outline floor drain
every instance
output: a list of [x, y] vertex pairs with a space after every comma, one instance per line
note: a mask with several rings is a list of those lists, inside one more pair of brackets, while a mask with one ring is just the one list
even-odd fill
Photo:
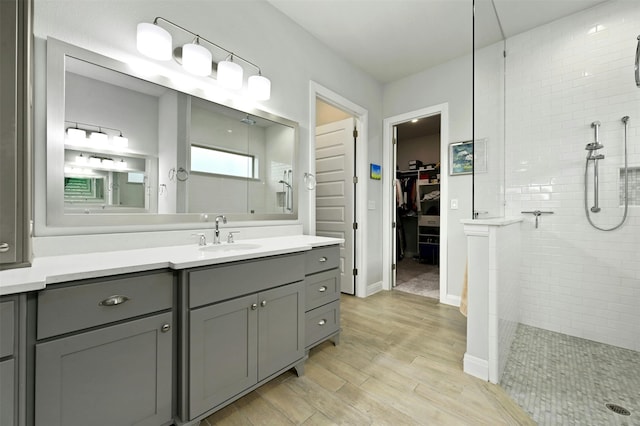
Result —
[[620, 415], [629, 416], [631, 415], [630, 411], [621, 406], [620, 406], [616, 404], [607, 403], [606, 406], [607, 408], [615, 413]]

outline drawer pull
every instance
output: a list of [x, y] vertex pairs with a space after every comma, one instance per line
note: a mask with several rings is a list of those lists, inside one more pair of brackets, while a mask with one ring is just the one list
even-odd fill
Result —
[[265, 300], [264, 300], [260, 303], [261, 307], [265, 307], [267, 305], [267, 301]]
[[326, 323], [326, 319], [323, 319], [319, 321], [318, 324], [320, 326], [324, 326]]
[[119, 305], [124, 303], [130, 300], [130, 298], [126, 296], [120, 295], [113, 295], [99, 302], [98, 306], [104, 306], [106, 307]]
[[324, 257], [319, 258], [319, 262], [322, 263], [326, 262], [327, 261], [327, 257], [323, 256]]
[[322, 293], [326, 291], [327, 289], [327, 287], [326, 286], [322, 286], [317, 290]]
[[256, 303], [253, 303], [251, 306], [251, 310], [256, 310], [258, 306]]
[[163, 324], [161, 328], [161, 332], [165, 333], [169, 331], [171, 327], [170, 324], [166, 323], [164, 324]]
[[8, 252], [10, 248], [10, 245], [8, 243], [4, 242], [3, 242], [1, 243], [0, 244], [0, 252], [3, 253]]

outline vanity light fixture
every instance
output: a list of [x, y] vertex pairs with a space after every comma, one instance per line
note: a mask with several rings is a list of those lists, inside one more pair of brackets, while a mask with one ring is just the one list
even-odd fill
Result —
[[[122, 149], [127, 148], [129, 143], [128, 138], [124, 137], [121, 130], [98, 125], [76, 122], [66, 122], [72, 123], [76, 126], [65, 129], [68, 136], [67, 143], [78, 145], [89, 146], [93, 145], [102, 148], [106, 147], [110, 144], [113, 148]], [[103, 130], [107, 129], [113, 132], [108, 133]], [[86, 128], [78, 127], [79, 125]]]
[[78, 164], [83, 164], [83, 165], [88, 163], [88, 158], [83, 156], [82, 152], [81, 154], [75, 157], [75, 162]]
[[[186, 71], [197, 76], [210, 76], [214, 64], [217, 70], [217, 80], [220, 85], [232, 89], [241, 89], [243, 82], [243, 67], [234, 61], [234, 57], [255, 68], [257, 73], [249, 77], [247, 85], [249, 96], [256, 100], [266, 100], [270, 99], [271, 85], [270, 80], [262, 75], [260, 67], [253, 63], [191, 31], [162, 17], [156, 17], [152, 24], [146, 23], [140, 23], [137, 27], [137, 47], [139, 52], [150, 58], [158, 60], [169, 60], [171, 56], [171, 36], [168, 31], [158, 25], [160, 21], [194, 36], [194, 41], [174, 50], [174, 59], [181, 64]], [[225, 52], [225, 59], [216, 64], [212, 63], [213, 59], [211, 52], [199, 43], [205, 42]]]

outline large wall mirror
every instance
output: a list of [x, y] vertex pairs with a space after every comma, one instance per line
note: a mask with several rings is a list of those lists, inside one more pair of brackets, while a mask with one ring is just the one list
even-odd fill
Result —
[[297, 172], [295, 168], [298, 140], [298, 123], [254, 109], [242, 110], [211, 101], [196, 89], [192, 93], [174, 88], [170, 80], [158, 75], [144, 78], [129, 65], [50, 38], [47, 42], [47, 226], [59, 227], [156, 225], [163, 224], [200, 222], [224, 213], [230, 220], [297, 220]]

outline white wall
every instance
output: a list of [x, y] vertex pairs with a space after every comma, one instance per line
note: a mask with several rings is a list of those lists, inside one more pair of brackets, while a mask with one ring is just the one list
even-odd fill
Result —
[[[264, 110], [279, 115], [299, 123], [300, 148], [298, 152], [298, 187], [303, 188], [302, 174], [309, 169], [309, 81], [314, 81], [368, 110], [368, 141], [363, 141], [362, 151], [368, 162], [381, 163], [382, 86], [366, 73], [348, 63], [280, 12], [263, 0], [239, 1], [109, 1], [105, 0], [89, 1], [78, 0], [68, 1], [34, 0], [34, 35], [43, 38], [50, 36], [125, 62], [138, 63], [143, 59], [136, 49], [136, 25], [140, 22], [151, 22], [157, 15], [171, 20], [260, 65], [262, 72], [272, 80], [272, 98], [258, 106]], [[381, 247], [381, 182], [364, 179], [368, 188], [368, 197], [375, 207], [367, 214], [367, 228], [362, 230], [367, 247]], [[309, 215], [315, 208], [315, 198], [313, 192], [301, 190], [298, 197], [300, 222], [305, 230], [309, 230]], [[370, 283], [381, 281], [381, 250], [369, 250], [367, 257], [367, 279]], [[34, 152], [36, 165], [44, 165], [44, 123], [39, 120]], [[170, 70], [182, 73], [177, 65], [171, 63], [157, 64]], [[36, 167], [36, 181], [42, 182], [41, 171]], [[44, 94], [36, 93], [36, 98], [43, 99]], [[36, 198], [35, 204], [43, 202]]]
[[[384, 87], [383, 110], [385, 117], [391, 117], [423, 108], [444, 103], [449, 104], [449, 126], [450, 142], [464, 141], [471, 139], [472, 131], [471, 119], [472, 115], [472, 65], [471, 56], [459, 58], [398, 81], [388, 84]], [[460, 296], [462, 288], [465, 267], [467, 244], [462, 225], [459, 220], [471, 218], [471, 175], [449, 176], [449, 200], [441, 200], [441, 209], [449, 208], [451, 199], [457, 199], [460, 208], [456, 210], [449, 210], [448, 227], [448, 292], [450, 296]], [[442, 155], [442, 161], [448, 161], [448, 152]]]
[[[640, 25], [640, 4], [635, 1], [612, 1], [511, 38], [507, 42], [507, 136], [506, 175], [507, 215], [535, 209], [554, 211], [553, 215], [543, 216], [537, 230], [530, 214], [522, 226], [521, 321], [526, 324], [640, 351], [640, 308], [640, 207], [631, 207], [625, 226], [611, 233], [595, 230], [587, 223], [583, 203], [586, 144], [595, 140], [590, 123], [597, 120], [602, 121], [601, 136], [605, 158], [601, 163], [601, 202], [604, 210], [593, 217], [600, 226], [612, 226], [620, 220], [622, 213], [618, 198], [618, 169], [622, 164], [623, 131], [622, 116], [630, 115], [629, 160], [631, 165], [640, 166], [640, 92], [634, 81], [634, 58]], [[594, 34], [587, 33], [596, 24], [604, 25], [605, 29]]]

